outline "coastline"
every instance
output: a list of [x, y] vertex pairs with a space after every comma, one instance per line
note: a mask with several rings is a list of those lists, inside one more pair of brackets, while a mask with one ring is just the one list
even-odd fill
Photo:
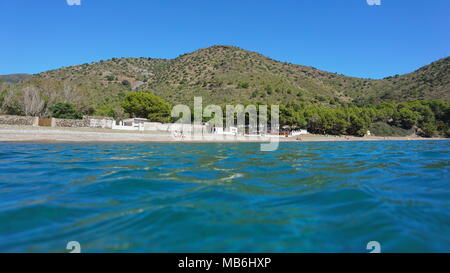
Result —
[[[186, 137], [182, 139], [173, 137], [171, 134], [159, 132], [134, 132], [106, 129], [78, 128], [58, 128], [44, 127], [22, 126], [0, 125], [0, 142], [58, 143], [81, 143], [85, 142], [110, 143], [118, 142], [131, 143], [143, 143], [147, 142], [160, 143], [217, 143], [260, 142], [262, 143], [271, 141], [271, 138], [240, 136], [230, 136], [210, 135], [199, 138], [192, 138]], [[346, 141], [398, 141], [431, 140], [446, 140], [446, 138], [399, 137], [379, 137], [375, 136], [365, 137], [343, 136], [306, 135], [295, 137], [280, 137], [278, 142], [325, 142], [329, 141], [333, 142]], [[272, 137], [272, 141], [276, 139]]]

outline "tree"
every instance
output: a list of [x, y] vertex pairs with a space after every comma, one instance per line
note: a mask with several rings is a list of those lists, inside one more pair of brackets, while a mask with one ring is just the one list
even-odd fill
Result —
[[314, 133], [319, 133], [317, 134], [323, 133], [323, 129], [322, 131], [320, 116], [319, 116], [315, 114], [308, 118], [308, 123], [307, 127], [309, 132]]
[[20, 102], [19, 99], [18, 93], [16, 88], [10, 88], [2, 92], [2, 101], [1, 105], [0, 105], [2, 109], [0, 109], [2, 113], [3, 112], [10, 115], [23, 115], [24, 113]]
[[169, 104], [159, 97], [150, 93], [140, 92], [131, 92], [126, 95], [125, 100], [122, 104], [124, 111], [134, 117], [148, 118], [153, 121], [160, 122], [166, 122], [170, 121], [170, 108]]
[[401, 108], [398, 112], [398, 114], [396, 118], [397, 122], [398, 125], [405, 129], [409, 129], [416, 125], [418, 120], [419, 120], [419, 116], [418, 113], [411, 110], [407, 108]]
[[432, 136], [436, 135], [437, 129], [435, 124], [433, 123], [425, 123], [419, 128], [423, 131], [420, 134], [425, 137], [434, 137]]
[[41, 92], [36, 87], [32, 86], [28, 86], [24, 89], [23, 96], [23, 100], [24, 112], [26, 116], [36, 116], [40, 115], [43, 111], [45, 107], [45, 102], [41, 97]]
[[364, 136], [367, 131], [367, 127], [369, 127], [365, 124], [363, 119], [357, 116], [352, 115], [351, 117], [350, 115], [350, 124], [347, 130], [347, 132], [351, 135], [360, 136]]
[[345, 134], [346, 130], [347, 130], [348, 124], [345, 120], [341, 119], [336, 119], [333, 125], [333, 128], [331, 133], [335, 135], [340, 135]]
[[82, 114], [74, 105], [67, 103], [56, 103], [56, 104], [49, 108], [50, 109], [52, 113], [52, 117], [58, 118], [71, 119], [80, 119], [82, 118]]

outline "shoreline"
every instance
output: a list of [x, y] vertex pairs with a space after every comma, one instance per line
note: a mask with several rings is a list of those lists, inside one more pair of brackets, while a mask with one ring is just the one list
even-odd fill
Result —
[[[154, 132], [123, 131], [107, 129], [81, 128], [62, 128], [23, 126], [0, 125], [0, 142], [9, 143], [17, 142], [18, 143], [119, 143], [253, 143], [267, 143], [278, 138], [239, 136], [208, 135], [201, 138], [174, 138], [170, 133]], [[427, 140], [449, 140], [445, 138], [400, 137], [380, 137], [374, 136], [366, 137], [344, 136], [306, 135], [291, 137], [278, 137], [279, 142], [314, 142], [369, 141], [404, 141]]]

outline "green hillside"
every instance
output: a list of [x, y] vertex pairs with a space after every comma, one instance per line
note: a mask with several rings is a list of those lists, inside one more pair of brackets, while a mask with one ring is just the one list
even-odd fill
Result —
[[351, 103], [358, 105], [388, 101], [398, 102], [419, 99], [442, 99], [450, 102], [450, 57], [435, 62], [412, 73], [379, 80], [364, 79], [344, 76], [319, 70], [311, 67], [276, 61], [256, 53], [230, 46], [214, 46], [179, 56], [174, 59], [130, 58], [119, 58], [57, 69], [34, 75], [15, 84], [4, 84], [0, 86], [0, 101], [3, 112], [20, 112], [22, 98], [26, 89], [29, 96], [36, 93], [46, 106], [43, 112], [57, 102], [66, 102], [74, 104], [86, 113], [107, 115], [120, 112], [120, 103], [127, 92], [134, 91], [142, 91], [154, 93], [172, 104], [182, 103], [191, 104], [194, 96], [202, 96], [205, 103], [223, 104], [228, 103], [277, 103], [281, 104], [292, 103], [307, 105], [318, 105], [334, 107]]

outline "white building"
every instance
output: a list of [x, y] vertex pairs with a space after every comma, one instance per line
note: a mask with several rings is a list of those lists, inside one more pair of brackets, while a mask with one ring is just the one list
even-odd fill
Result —
[[212, 128], [212, 132], [213, 134], [224, 135], [237, 135], [238, 133], [238, 128], [236, 127], [230, 127], [225, 129], [225, 131], [223, 127], [214, 127]]
[[128, 118], [130, 119], [125, 119], [123, 120], [118, 122], [118, 125], [115, 121], [113, 124], [112, 129], [123, 130], [135, 130], [144, 131], [145, 126], [143, 125], [147, 122], [149, 122], [149, 120], [142, 118]]
[[309, 134], [307, 130], [303, 129], [298, 130], [292, 131], [291, 131], [290, 135], [293, 136], [304, 135]]

